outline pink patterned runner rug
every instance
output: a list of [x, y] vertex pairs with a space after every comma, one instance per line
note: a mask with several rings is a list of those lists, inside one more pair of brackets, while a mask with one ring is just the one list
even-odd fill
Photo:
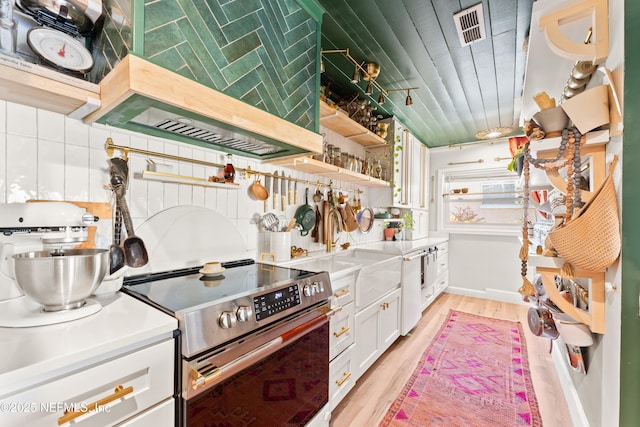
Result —
[[475, 426], [507, 427], [526, 426], [543, 426], [529, 371], [525, 339], [520, 323], [486, 317], [450, 310], [448, 317], [422, 356], [415, 371], [385, 416], [381, 426]]

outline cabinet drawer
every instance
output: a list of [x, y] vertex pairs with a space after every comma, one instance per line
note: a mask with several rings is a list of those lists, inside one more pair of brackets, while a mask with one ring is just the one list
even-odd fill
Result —
[[329, 388], [329, 398], [332, 411], [350, 390], [354, 387], [356, 381], [353, 358], [353, 346], [350, 346], [330, 363]]
[[448, 255], [441, 256], [443, 255], [439, 254], [438, 253], [437, 265], [437, 269], [436, 273], [438, 276], [448, 270]]
[[[174, 385], [174, 340], [168, 340], [124, 356], [104, 362], [84, 370], [56, 376], [29, 389], [8, 397], [0, 401], [0, 405], [20, 407], [24, 411], [3, 413], [2, 427], [16, 426], [45, 427], [57, 426], [66, 409], [76, 410], [80, 415], [61, 424], [83, 427], [101, 427], [121, 422], [172, 396]], [[92, 411], [92, 404], [99, 402], [98, 408]]]
[[332, 304], [335, 306], [344, 306], [350, 302], [352, 302], [354, 298], [354, 294], [355, 274], [348, 274], [350, 275], [331, 281], [331, 287], [333, 292], [332, 297]]
[[175, 425], [175, 408], [176, 402], [174, 398], [170, 398], [154, 407], [142, 413], [123, 423], [118, 425], [118, 427], [146, 427], [150, 426], [159, 427], [171, 427]]
[[443, 274], [439, 275], [434, 284], [435, 290], [436, 295], [440, 294], [444, 289], [446, 289], [449, 283], [449, 275], [447, 270]]
[[353, 303], [350, 303], [343, 307], [342, 310], [335, 315], [331, 317], [330, 324], [330, 341], [329, 360], [331, 360], [341, 353], [346, 348], [354, 342], [354, 320], [355, 312]]
[[448, 242], [444, 242], [444, 243], [437, 244], [436, 246], [438, 249], [438, 256], [447, 256], [448, 254], [449, 248], [449, 244]]

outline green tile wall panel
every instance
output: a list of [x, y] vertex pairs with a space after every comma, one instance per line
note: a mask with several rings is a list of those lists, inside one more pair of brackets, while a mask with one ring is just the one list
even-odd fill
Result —
[[[125, 55], [133, 50], [132, 39], [136, 40], [136, 53], [159, 65], [311, 130], [318, 129], [316, 81], [318, 32], [320, 24], [295, 0], [145, 0], [144, 6], [131, 0], [104, 0], [106, 14], [104, 30], [100, 37], [100, 50], [102, 57], [97, 60], [91, 77], [93, 81], [100, 81]], [[132, 31], [134, 5], [135, 13], [142, 9], [143, 20], [136, 14], [135, 27]]]

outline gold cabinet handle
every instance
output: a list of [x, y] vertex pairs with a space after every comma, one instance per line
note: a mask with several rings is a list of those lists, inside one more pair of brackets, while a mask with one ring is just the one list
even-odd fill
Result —
[[385, 302], [380, 305], [383, 310], [387, 310], [389, 308], [389, 304], [386, 302]]
[[345, 372], [343, 376], [340, 380], [337, 380], [336, 383], [338, 386], [342, 386], [343, 383], [349, 378], [350, 378], [351, 374], [350, 372]]
[[343, 326], [339, 332], [335, 332], [333, 333], [336, 338], [337, 338], [349, 331], [350, 329], [349, 327]]
[[121, 385], [119, 385], [114, 389], [114, 393], [104, 398], [98, 400], [88, 405], [80, 411], [71, 411], [69, 412], [65, 411], [64, 415], [58, 418], [58, 425], [64, 424], [89, 412], [94, 411], [100, 407], [119, 399], [133, 392], [133, 387], [131, 386], [125, 388]]
[[341, 297], [350, 293], [349, 289], [343, 289], [335, 293], [334, 294], [333, 296], [337, 298]]

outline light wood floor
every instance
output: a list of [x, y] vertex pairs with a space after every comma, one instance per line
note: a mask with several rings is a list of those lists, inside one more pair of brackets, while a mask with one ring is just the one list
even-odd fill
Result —
[[449, 309], [457, 310], [489, 317], [521, 322], [525, 334], [528, 351], [528, 358], [533, 383], [544, 426], [562, 427], [571, 425], [570, 417], [550, 353], [549, 340], [535, 336], [530, 331], [527, 321], [527, 306], [499, 302], [445, 293], [432, 303], [424, 313], [419, 323], [409, 336], [399, 338], [391, 347], [357, 382], [354, 388], [332, 413], [331, 427], [372, 427], [378, 425], [410, 376], [418, 363], [420, 357], [446, 318]]

